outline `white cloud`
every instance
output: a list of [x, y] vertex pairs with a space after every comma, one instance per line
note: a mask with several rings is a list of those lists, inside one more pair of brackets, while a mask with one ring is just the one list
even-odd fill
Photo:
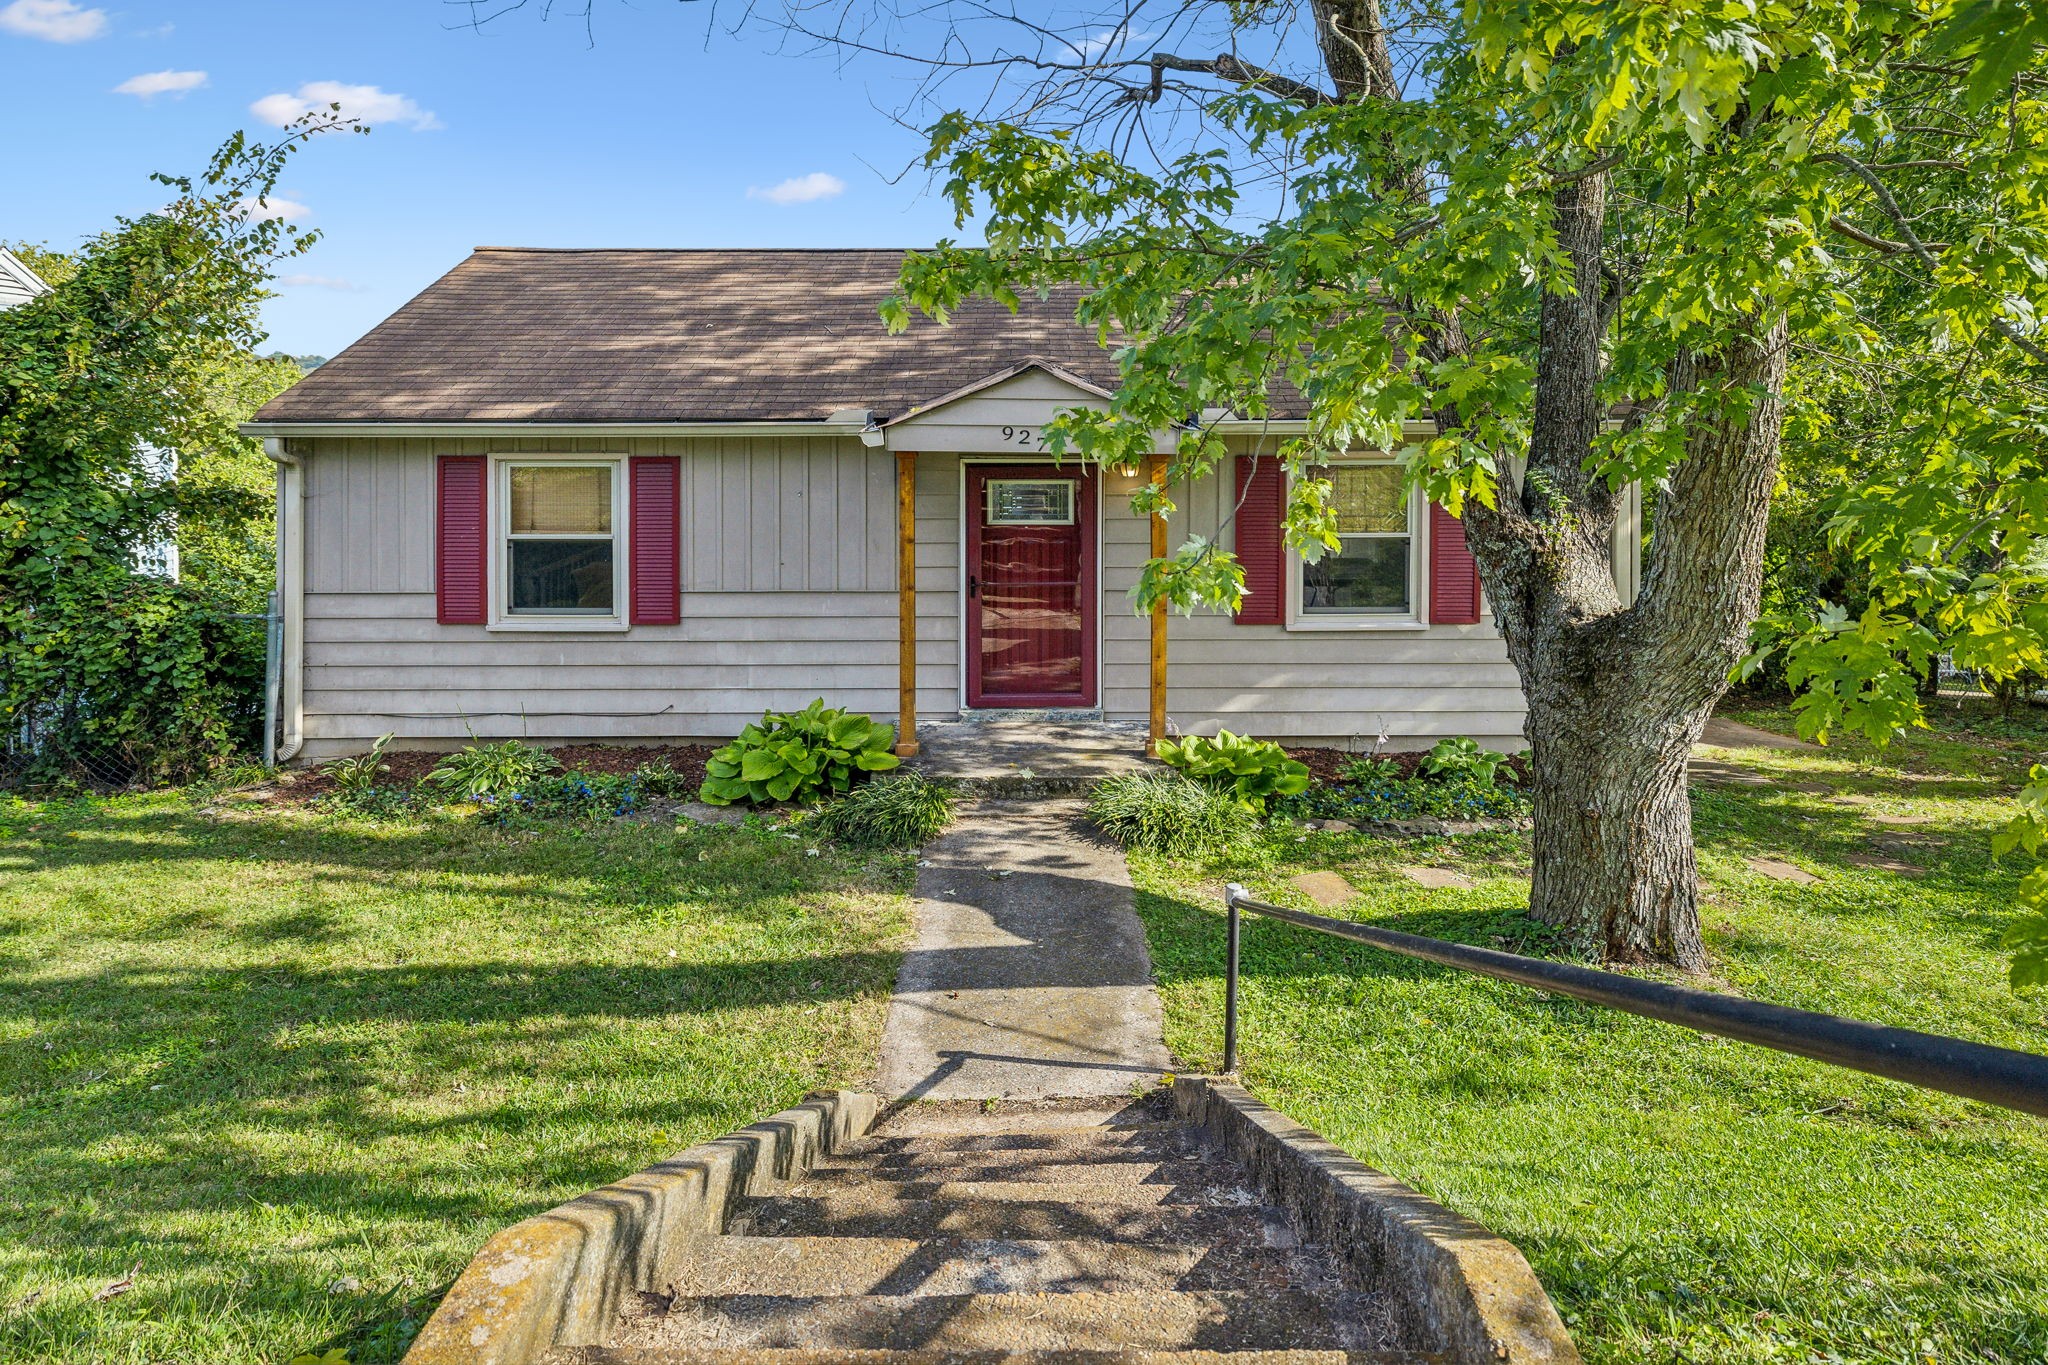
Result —
[[114, 92], [137, 96], [146, 100], [160, 94], [181, 95], [207, 85], [207, 72], [166, 70], [135, 75], [114, 88]]
[[444, 126], [434, 113], [421, 109], [411, 98], [370, 85], [354, 85], [333, 81], [316, 81], [302, 84], [295, 93], [273, 93], [253, 102], [249, 108], [257, 117], [279, 128], [310, 112], [327, 110], [331, 105], [339, 105], [340, 117], [357, 119], [372, 126], [385, 123], [405, 124], [417, 131], [430, 131]]
[[769, 188], [751, 187], [745, 192], [748, 199], [764, 199], [776, 204], [783, 205], [811, 202], [837, 196], [846, 189], [846, 182], [826, 172], [814, 172], [807, 175], [787, 179]]
[[257, 220], [276, 220], [286, 222], [293, 222], [311, 215], [311, 208], [300, 202], [274, 194], [260, 199], [246, 198], [237, 203], [237, 211], [246, 218]]
[[1073, 45], [1083, 60], [1093, 60], [1108, 53], [1113, 49], [1141, 45], [1150, 41], [1159, 35], [1149, 31], [1127, 31], [1120, 29], [1109, 29], [1080, 40]]
[[317, 288], [343, 292], [361, 292], [365, 287], [344, 278], [307, 274], [289, 274], [279, 277], [278, 284], [287, 288]]
[[26, 36], [62, 43], [85, 41], [99, 36], [106, 31], [108, 22], [106, 12], [97, 8], [83, 9], [73, 0], [14, 0], [0, 10], [0, 29]]

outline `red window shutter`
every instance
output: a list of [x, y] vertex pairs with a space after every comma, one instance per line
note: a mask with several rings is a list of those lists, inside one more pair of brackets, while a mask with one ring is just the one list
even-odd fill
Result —
[[675, 457], [636, 457], [629, 461], [630, 489], [630, 583], [631, 623], [638, 625], [672, 625], [680, 623], [680, 460]]
[[1286, 496], [1284, 468], [1278, 458], [1239, 455], [1236, 462], [1237, 511], [1235, 521], [1235, 552], [1245, 572], [1246, 597], [1234, 619], [1241, 625], [1277, 625], [1283, 623], [1285, 561], [1282, 526]]
[[437, 616], [441, 624], [484, 624], [487, 616], [487, 570], [486, 499], [489, 463], [483, 456], [441, 456], [437, 463], [437, 525], [436, 570]]
[[1429, 595], [1429, 619], [1432, 624], [1476, 624], [1480, 619], [1480, 580], [1475, 561], [1466, 542], [1463, 522], [1433, 502], [1430, 506]]

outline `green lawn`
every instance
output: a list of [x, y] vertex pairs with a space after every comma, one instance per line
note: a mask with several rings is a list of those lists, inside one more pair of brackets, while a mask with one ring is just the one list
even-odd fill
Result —
[[[2048, 1123], [1365, 949], [1276, 923], [1247, 921], [1243, 1072], [1251, 1088], [1364, 1159], [1486, 1223], [1524, 1248], [1592, 1362], [1624, 1362], [2030, 1362], [2048, 1359]], [[2013, 996], [1996, 942], [2022, 864], [1992, 862], [1985, 840], [2037, 740], [1993, 727], [1994, 741], [1953, 730], [1912, 738], [1889, 752], [1743, 753], [1774, 784], [1695, 788], [1695, 812], [1709, 897], [1704, 916], [1718, 987], [1771, 1001], [2037, 1051], [2048, 1051], [2048, 998]], [[1273, 836], [1251, 857], [1201, 868], [1133, 857], [1175, 1052], [1210, 1068], [1220, 1060], [1222, 881], [1243, 880], [1265, 898], [1313, 909], [1287, 879], [1307, 869], [1338, 868], [1359, 890], [1340, 913], [1423, 934], [1540, 952], [1526, 917], [1526, 840], [1499, 834], [1395, 844], [1363, 835]], [[1473, 889], [1421, 890], [1395, 872], [1401, 862], [1456, 868], [1475, 880]], [[1745, 855], [1789, 861], [1817, 875], [1814, 886], [1770, 880], [1747, 867]], [[1927, 869], [1919, 879], [1845, 860], [1870, 851]], [[1747, 721], [1788, 732], [1780, 713], [1744, 713]], [[1926, 824], [1881, 825], [1878, 816], [1924, 818]]]
[[[851, 857], [767, 832], [618, 824], [503, 833], [446, 818], [383, 824], [226, 801], [210, 812], [181, 794], [69, 804], [0, 804], [0, 1360], [278, 1363], [307, 1348], [344, 1345], [357, 1363], [393, 1360], [434, 1300], [488, 1235], [510, 1222], [868, 1070], [907, 922], [908, 859]], [[132, 1288], [95, 1298], [134, 1269]]]

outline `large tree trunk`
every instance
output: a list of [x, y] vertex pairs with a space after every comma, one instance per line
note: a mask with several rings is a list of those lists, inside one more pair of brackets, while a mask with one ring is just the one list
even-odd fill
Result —
[[1534, 805], [1532, 916], [1560, 928], [1575, 947], [1611, 961], [1666, 961], [1692, 971], [1704, 968], [1686, 762], [1745, 642], [1759, 604], [1764, 536], [1779, 447], [1786, 336], [1783, 320], [1761, 319], [1716, 356], [1685, 358], [1672, 373], [1674, 392], [1716, 399], [1689, 420], [1686, 453], [1657, 500], [1654, 537], [1636, 602], [1622, 604], [1613, 583], [1609, 546], [1616, 513], [1613, 495], [1583, 467], [1605, 414], [1597, 398], [1605, 320], [1599, 307], [1605, 183], [1595, 175], [1558, 189], [1554, 215], [1560, 248], [1574, 264], [1571, 288], [1546, 295], [1542, 308], [1536, 401], [1528, 462], [1517, 498], [1467, 513], [1468, 533], [1503, 637], [1527, 697]]
[[1614, 962], [1664, 961], [1695, 971], [1705, 966], [1697, 909], [1697, 874], [1686, 780], [1686, 757], [1706, 713], [1702, 710], [1674, 728], [1650, 707], [1619, 712], [1599, 688], [1552, 687], [1531, 689], [1527, 731], [1534, 788], [1532, 916], [1559, 928], [1582, 951]]

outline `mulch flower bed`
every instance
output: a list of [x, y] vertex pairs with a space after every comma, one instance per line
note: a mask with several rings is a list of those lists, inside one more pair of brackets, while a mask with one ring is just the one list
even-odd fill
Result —
[[[681, 776], [691, 791], [703, 781], [705, 765], [715, 750], [707, 745], [652, 745], [624, 746], [585, 744], [547, 749], [565, 771], [578, 771], [599, 775], [627, 775], [646, 764], [665, 763]], [[449, 751], [392, 750], [383, 755], [388, 771], [381, 775], [378, 785], [403, 789], [416, 786]], [[285, 775], [280, 780], [280, 798], [293, 803], [309, 802], [334, 790], [333, 778], [318, 766]]]
[[[1321, 747], [1289, 748], [1285, 750], [1288, 756], [1307, 765], [1314, 781], [1326, 785], [1338, 785], [1342, 782], [1341, 769], [1346, 762], [1368, 756], [1360, 752]], [[1383, 751], [1378, 757], [1393, 762], [1402, 780], [1416, 776], [1427, 750]], [[1518, 779], [1526, 784], [1529, 774], [1527, 754], [1515, 754], [1510, 756], [1503, 766], [1513, 771]]]

